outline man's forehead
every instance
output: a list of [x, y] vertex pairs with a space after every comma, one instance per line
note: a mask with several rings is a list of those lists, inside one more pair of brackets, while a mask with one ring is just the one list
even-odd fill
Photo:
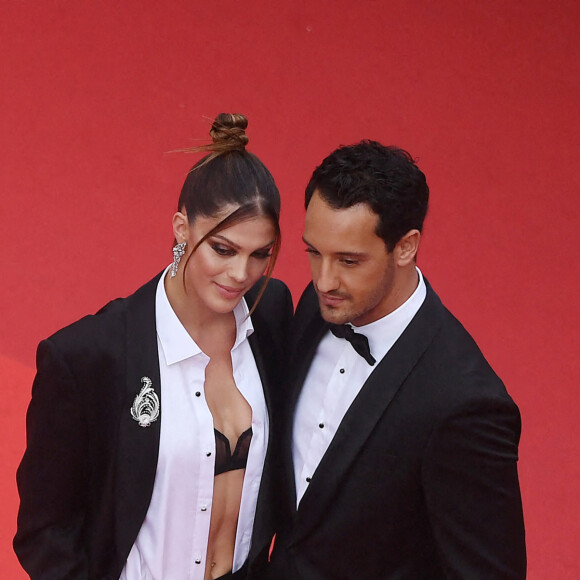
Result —
[[302, 238], [306, 245], [323, 253], [330, 253], [337, 257], [359, 257], [361, 258], [367, 255], [367, 250], [359, 245], [350, 240], [341, 239], [337, 241], [334, 237], [327, 236], [320, 238], [314, 236], [308, 239], [306, 231]]
[[379, 216], [366, 204], [362, 203], [346, 208], [335, 208], [331, 206], [321, 198], [315, 194], [312, 198], [310, 203], [306, 211], [305, 222], [305, 231], [314, 231], [328, 235], [335, 234], [354, 236], [365, 232], [374, 233], [378, 224]]

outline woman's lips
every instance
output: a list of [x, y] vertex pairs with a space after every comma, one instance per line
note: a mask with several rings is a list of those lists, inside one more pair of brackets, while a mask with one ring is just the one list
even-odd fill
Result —
[[227, 286], [217, 283], [215, 283], [217, 287], [220, 294], [224, 297], [228, 299], [234, 299], [239, 297], [244, 293], [244, 288], [236, 288]]

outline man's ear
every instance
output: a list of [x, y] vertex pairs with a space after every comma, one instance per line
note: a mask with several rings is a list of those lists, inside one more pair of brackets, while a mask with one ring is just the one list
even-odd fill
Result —
[[421, 235], [420, 231], [416, 229], [412, 229], [407, 232], [399, 241], [395, 247], [394, 252], [396, 263], [402, 267], [414, 262], [418, 251]]
[[185, 242], [189, 241], [189, 224], [187, 216], [185, 212], [176, 212], [172, 219], [172, 223], [174, 236], [177, 243]]

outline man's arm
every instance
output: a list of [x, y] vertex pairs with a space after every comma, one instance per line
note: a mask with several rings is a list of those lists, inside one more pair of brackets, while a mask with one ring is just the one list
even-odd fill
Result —
[[37, 353], [37, 374], [33, 385], [32, 398], [27, 415], [27, 448], [17, 474], [20, 502], [17, 533], [14, 540], [14, 549], [23, 567], [33, 579], [71, 578], [80, 579], [87, 577], [87, 561], [83, 530], [86, 501], [87, 457], [85, 424], [77, 385], [64, 359], [48, 339], [40, 344]]
[[426, 451], [422, 474], [426, 501], [431, 523], [438, 546], [442, 563], [448, 578], [474, 580], [495, 578], [505, 580], [520, 580], [526, 578], [526, 560], [524, 526], [517, 470], [517, 450], [521, 428], [519, 411], [508, 396], [470, 402], [439, 423], [431, 437]]

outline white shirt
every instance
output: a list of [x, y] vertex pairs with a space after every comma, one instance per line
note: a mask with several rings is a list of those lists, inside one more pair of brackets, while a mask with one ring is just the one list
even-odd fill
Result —
[[[128, 557], [120, 580], [203, 580], [206, 567], [206, 557], [211, 515], [214, 478], [215, 442], [213, 418], [206, 401], [204, 391], [205, 369], [210, 360], [200, 349], [182, 325], [169, 303], [164, 286], [166, 270], [159, 282], [156, 294], [156, 322], [161, 384], [161, 426], [159, 456], [153, 493], [146, 517]], [[247, 337], [254, 331], [246, 303], [243, 299], [234, 310], [236, 325], [236, 340], [231, 352], [234, 378], [237, 387], [252, 408], [252, 436], [244, 479], [234, 552], [233, 571], [239, 570], [248, 557], [258, 494], [268, 442], [268, 415], [261, 381]]]
[[371, 353], [377, 362], [373, 367], [353, 349], [351, 344], [344, 339], [335, 337], [329, 330], [320, 342], [297, 403], [293, 426], [293, 456], [297, 501], [298, 505], [339, 427], [344, 416], [364, 384], [378, 364], [396, 342], [417, 312], [426, 297], [426, 287], [421, 273], [417, 267], [419, 282], [414, 292], [403, 305], [382, 318], [366, 325], [355, 327], [355, 331], [365, 335], [368, 339]]

